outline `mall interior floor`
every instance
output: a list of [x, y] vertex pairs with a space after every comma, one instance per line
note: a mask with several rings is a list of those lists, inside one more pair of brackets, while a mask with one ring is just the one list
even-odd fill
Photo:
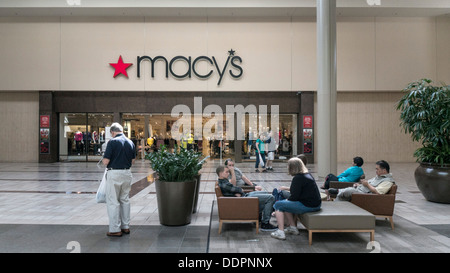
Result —
[[[221, 160], [209, 160], [202, 169], [198, 207], [189, 225], [172, 227], [160, 225], [159, 220], [153, 173], [148, 162], [139, 160], [132, 169], [134, 177], [131, 194], [131, 234], [116, 238], [107, 237], [108, 221], [105, 204], [95, 203], [95, 193], [101, 180], [104, 169], [98, 167], [95, 162], [25, 163], [1, 163], [0, 171], [0, 253], [66, 253], [70, 252], [95, 253], [129, 252], [138, 253], [323, 253], [346, 253], [380, 251], [384, 253], [412, 253], [417, 252], [450, 253], [450, 204], [442, 204], [426, 201], [414, 182], [415, 163], [391, 163], [391, 170], [399, 186], [394, 213], [395, 229], [391, 229], [389, 222], [382, 219], [376, 219], [375, 240], [379, 248], [368, 247], [369, 237], [368, 233], [314, 233], [313, 244], [309, 245], [306, 229], [299, 223], [300, 235], [287, 235], [287, 240], [281, 241], [270, 237], [270, 232], [255, 232], [255, 224], [237, 223], [224, 224], [222, 234], [218, 235], [218, 219], [214, 188], [217, 177], [215, 170]], [[254, 162], [236, 163], [248, 178], [270, 192], [276, 187], [290, 184], [291, 178], [287, 173], [286, 162], [274, 162], [274, 172], [255, 173]], [[367, 178], [375, 176], [375, 164], [370, 162], [363, 165]], [[311, 164], [307, 165], [320, 187], [324, 179], [317, 176], [316, 165]], [[348, 168], [347, 164], [338, 164], [338, 173]], [[276, 225], [276, 219], [272, 216], [271, 222]]]

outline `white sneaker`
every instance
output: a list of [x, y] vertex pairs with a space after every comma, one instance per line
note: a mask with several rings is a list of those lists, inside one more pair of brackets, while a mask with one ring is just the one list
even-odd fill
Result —
[[275, 230], [277, 231], [271, 233], [271, 237], [282, 240], [285, 240], [286, 239], [285, 232], [279, 229]]
[[297, 228], [293, 226], [288, 226], [290, 227], [285, 228], [285, 233], [289, 234], [298, 235], [299, 233], [298, 229]]

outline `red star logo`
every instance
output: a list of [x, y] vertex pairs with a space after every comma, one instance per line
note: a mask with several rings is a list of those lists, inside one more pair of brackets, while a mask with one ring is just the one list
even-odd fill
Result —
[[120, 56], [118, 62], [116, 63], [111, 63], [109, 64], [115, 68], [114, 78], [120, 74], [122, 74], [128, 78], [128, 76], [126, 70], [128, 67], [132, 65], [132, 63], [124, 63], [122, 59], [122, 56]]

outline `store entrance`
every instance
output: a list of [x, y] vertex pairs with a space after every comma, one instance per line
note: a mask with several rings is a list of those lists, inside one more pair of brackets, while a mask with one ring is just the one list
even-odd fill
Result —
[[[256, 160], [256, 154], [257, 150], [255, 145], [258, 138], [264, 142], [264, 148], [265, 152], [273, 152], [274, 156], [274, 160], [283, 160], [291, 158], [297, 150], [297, 114], [278, 114], [273, 121], [271, 115], [253, 115], [247, 114], [242, 121], [241, 127], [245, 129], [246, 134], [245, 139], [242, 143], [241, 151], [242, 159], [245, 161], [252, 161]], [[276, 125], [271, 123], [276, 120]]]
[[73, 162], [88, 161], [98, 161], [102, 158], [102, 154], [104, 150], [104, 143], [109, 134], [109, 128], [113, 122], [113, 114], [109, 113], [59, 113], [59, 161], [69, 161]]
[[[244, 129], [245, 135], [245, 140], [236, 141], [234, 136], [227, 136], [228, 126], [234, 126], [224, 115], [222, 121], [213, 126], [211, 135], [195, 136], [194, 123], [195, 116], [191, 116], [191, 133], [182, 135], [181, 140], [176, 136], [172, 136], [172, 130], [180, 117], [173, 117], [169, 114], [163, 113], [123, 113], [121, 117], [124, 133], [136, 146], [137, 159], [144, 159], [146, 154], [160, 149], [163, 144], [170, 152], [177, 146], [194, 150], [214, 159], [227, 158], [234, 158], [238, 152], [241, 159], [251, 161], [256, 159], [256, 153], [255, 143], [258, 135], [266, 144], [265, 151], [273, 151], [275, 160], [282, 160], [290, 158], [297, 149], [297, 114], [280, 114], [278, 118], [278, 124], [271, 124], [271, 117], [259, 115], [254, 117], [248, 114], [241, 121], [240, 127]], [[113, 113], [59, 113], [59, 161], [99, 161], [102, 157], [105, 148], [105, 144], [110, 137], [109, 129], [114, 119]], [[200, 116], [202, 128], [207, 127], [211, 118]]]
[[[169, 114], [145, 114], [127, 113], [122, 115], [122, 119], [125, 133], [127, 137], [134, 141], [138, 150], [137, 158], [145, 158], [145, 154], [151, 152], [159, 150], [163, 144], [170, 150], [174, 149], [175, 145], [200, 152], [205, 156], [218, 159], [223, 158], [234, 158], [236, 152], [241, 153], [242, 160], [255, 160], [255, 144], [257, 137], [259, 131], [261, 139], [266, 143], [266, 152], [271, 146], [274, 153], [275, 160], [282, 160], [290, 158], [297, 149], [297, 114], [280, 114], [278, 118], [278, 125], [272, 125], [271, 120], [269, 116], [259, 116], [253, 117], [248, 114], [241, 121], [241, 125], [245, 132], [245, 139], [241, 141], [235, 141], [235, 136], [227, 136], [227, 126], [231, 125], [224, 114], [223, 121], [219, 126], [222, 134], [222, 139], [213, 134], [209, 135], [204, 135], [200, 138], [195, 136], [194, 125], [194, 116], [191, 117], [191, 134], [183, 136], [180, 142], [172, 136], [172, 129], [179, 117], [173, 117]], [[204, 117], [200, 117], [202, 121], [202, 128], [206, 127], [208, 122], [211, 118]], [[263, 119], [267, 120], [262, 123]]]
[[[154, 114], [146, 114], [126, 113], [122, 115], [123, 126], [126, 136], [135, 142], [138, 148], [137, 158], [145, 158], [145, 154], [151, 152], [159, 150], [163, 144], [170, 150], [174, 149], [176, 145], [182, 147], [200, 152], [205, 156], [209, 156], [213, 158], [228, 157], [234, 156], [234, 140], [226, 140], [226, 134], [224, 133], [225, 139], [221, 140], [212, 136], [195, 137], [194, 127], [192, 126], [191, 134], [183, 135], [180, 141], [172, 136], [172, 129], [175, 123], [180, 118], [171, 116], [171, 114], [158, 113]], [[202, 127], [210, 119], [202, 117]], [[191, 124], [194, 125], [194, 117], [192, 117]]]

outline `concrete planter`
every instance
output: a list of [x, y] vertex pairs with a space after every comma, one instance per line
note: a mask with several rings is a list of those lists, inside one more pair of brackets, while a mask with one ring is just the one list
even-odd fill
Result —
[[199, 190], [200, 186], [201, 174], [199, 174], [195, 177], [196, 181], [196, 188], [194, 197], [194, 201], [192, 213], [196, 213], [198, 209], [198, 204]]
[[414, 174], [417, 186], [425, 198], [429, 201], [441, 203], [445, 203], [450, 204], [450, 164], [446, 164], [443, 166], [436, 164], [425, 163], [421, 163], [416, 169]]

